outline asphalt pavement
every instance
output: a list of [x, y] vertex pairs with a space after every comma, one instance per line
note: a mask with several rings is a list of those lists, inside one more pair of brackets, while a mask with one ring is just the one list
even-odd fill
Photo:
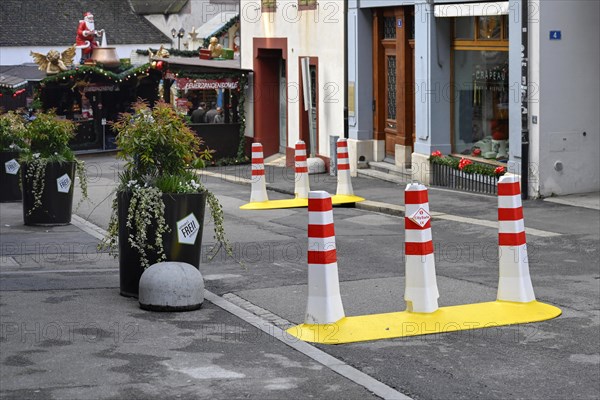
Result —
[[[536, 200], [524, 201], [531, 275], [537, 299], [563, 309], [561, 317], [540, 323], [340, 345], [310, 345], [286, 335], [282, 329], [303, 322], [306, 299], [306, 209], [245, 211], [238, 208], [249, 201], [250, 166], [207, 168], [201, 179], [222, 201], [226, 218], [226, 230], [234, 249], [235, 261], [222, 254], [208, 261], [208, 249], [212, 246], [211, 223], [205, 220], [202, 271], [206, 282], [206, 299], [201, 310], [182, 313], [158, 313], [140, 310], [136, 300], [118, 295], [118, 263], [112, 256], [95, 248], [108, 224], [112, 194], [122, 164], [112, 154], [84, 156], [88, 167], [90, 199], [79, 206], [69, 227], [24, 227], [20, 202], [0, 204], [0, 399], [233, 398], [271, 399], [290, 398], [357, 398], [471, 399], [538, 398], [542, 399], [600, 398], [600, 270], [599, 263], [600, 217], [596, 209], [557, 203]], [[365, 178], [353, 178], [354, 193], [368, 200], [353, 207], [335, 207], [334, 214], [341, 291], [346, 316], [403, 311], [403, 185]], [[429, 195], [441, 306], [495, 300], [498, 276], [496, 197], [433, 189]], [[270, 199], [289, 198], [294, 186], [294, 171], [275, 163], [266, 167]], [[310, 176], [311, 189], [335, 192], [336, 178], [323, 174]]]

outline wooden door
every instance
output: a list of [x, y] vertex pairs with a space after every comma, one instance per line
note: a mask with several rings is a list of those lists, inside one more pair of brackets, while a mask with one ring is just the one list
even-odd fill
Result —
[[374, 79], [374, 137], [378, 140], [385, 140], [385, 155], [391, 159], [395, 157], [396, 145], [413, 146], [414, 124], [414, 41], [412, 32], [413, 22], [413, 7], [396, 7], [374, 10], [373, 15]]

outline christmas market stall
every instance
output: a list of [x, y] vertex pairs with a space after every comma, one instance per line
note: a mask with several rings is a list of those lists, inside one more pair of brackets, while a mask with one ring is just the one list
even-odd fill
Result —
[[245, 154], [245, 146], [244, 137], [245, 127], [244, 104], [244, 89], [247, 83], [248, 71], [241, 69], [239, 59], [201, 59], [197, 57], [174, 57], [154, 57], [153, 66], [163, 72], [163, 79], [160, 85], [159, 96], [171, 104], [181, 113], [189, 116], [192, 128], [204, 141], [206, 146], [214, 152], [214, 159], [234, 158], [241, 159]]
[[145, 99], [152, 104], [158, 99], [158, 87], [161, 76], [160, 72], [151, 68], [149, 63], [135, 67], [122, 62], [119, 66], [111, 69], [107, 69], [100, 65], [80, 65], [47, 77], [41, 81], [38, 95], [44, 109], [56, 108], [58, 115], [77, 122], [77, 133], [70, 146], [75, 150], [109, 150], [115, 148], [115, 135], [110, 122], [116, 120], [118, 114], [129, 110], [131, 104], [139, 98]]
[[33, 64], [26, 64], [22, 65], [8, 65], [0, 66], [0, 108], [4, 111], [23, 109], [27, 109], [33, 107], [33, 96], [40, 82], [47, 75], [38, 69], [37, 65]]

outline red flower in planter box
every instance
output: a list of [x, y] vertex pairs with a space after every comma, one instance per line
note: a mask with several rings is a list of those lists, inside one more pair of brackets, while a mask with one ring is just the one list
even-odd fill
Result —
[[494, 171], [495, 174], [498, 175], [503, 175], [506, 171], [505, 167], [501, 166], [498, 166]]
[[437, 150], [431, 153], [431, 157], [442, 157], [442, 155], [441, 151]]
[[473, 163], [472, 161], [468, 159], [462, 158], [459, 163], [458, 167], [461, 171], [467, 166], [472, 164]]

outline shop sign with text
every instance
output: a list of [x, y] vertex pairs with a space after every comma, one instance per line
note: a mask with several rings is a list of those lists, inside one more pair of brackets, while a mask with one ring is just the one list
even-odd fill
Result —
[[191, 90], [199, 90], [222, 89], [238, 89], [238, 81], [234, 79], [229, 78], [217, 79], [199, 79], [181, 78], [176, 79], [177, 84], [177, 88], [184, 91]]
[[87, 93], [88, 92], [107, 92], [120, 91], [120, 89], [118, 85], [101, 84], [91, 84], [84, 86], [83, 91]]

